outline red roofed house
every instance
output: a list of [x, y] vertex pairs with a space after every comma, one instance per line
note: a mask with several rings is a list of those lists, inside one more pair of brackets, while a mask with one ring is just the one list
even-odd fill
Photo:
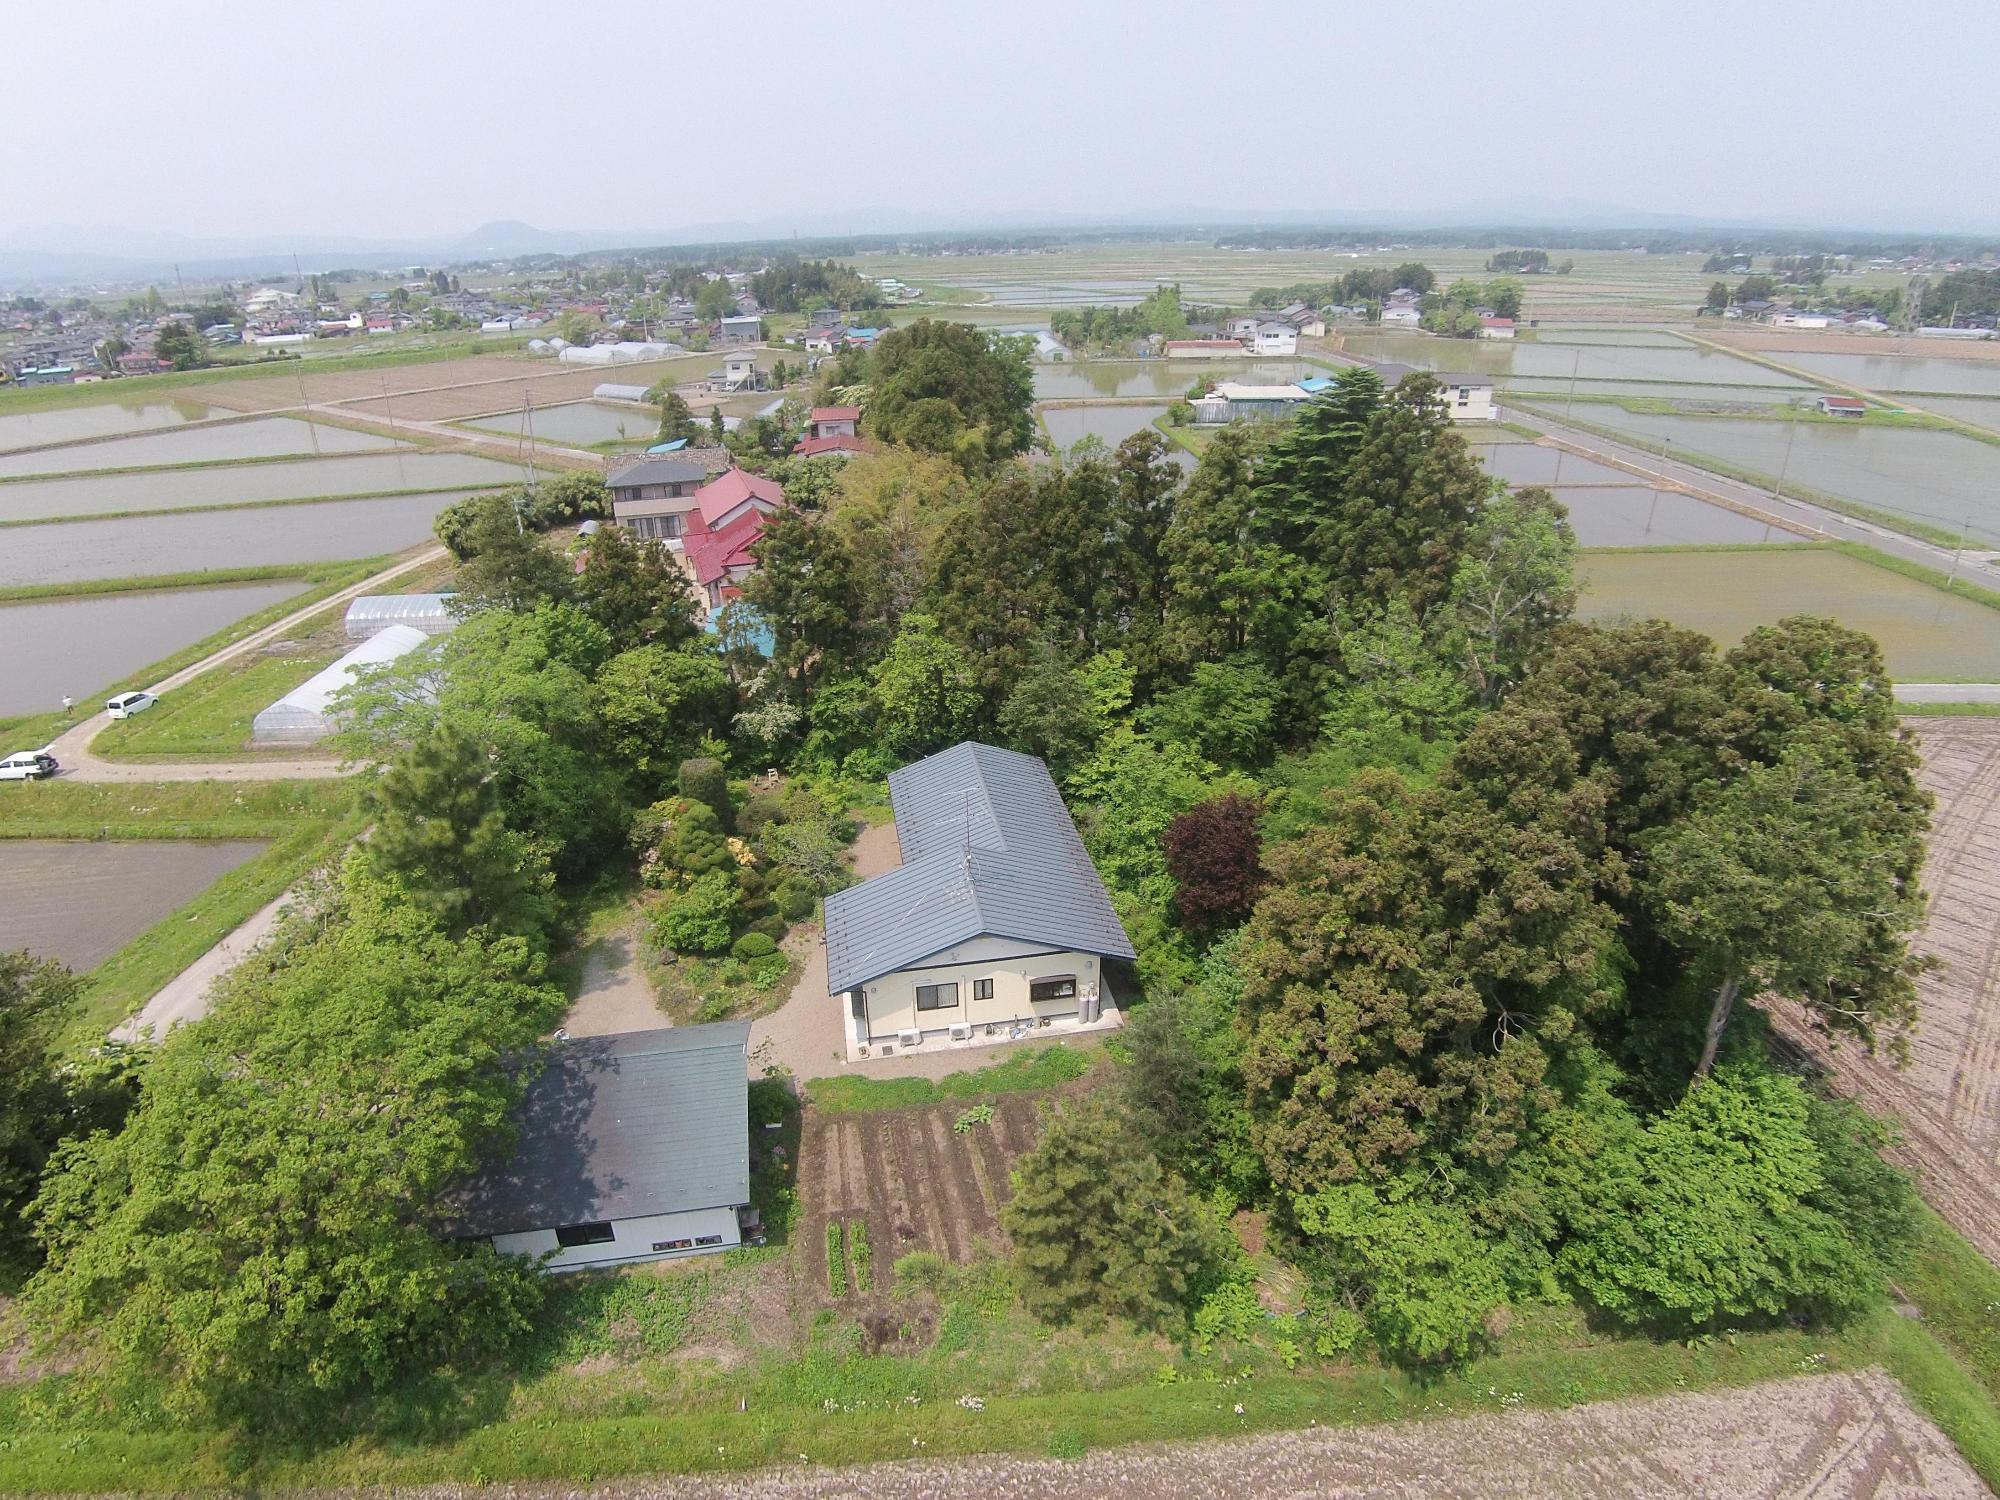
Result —
[[814, 407], [809, 414], [808, 437], [815, 438], [838, 436], [854, 437], [858, 435], [858, 425], [861, 413], [857, 406]]
[[869, 440], [856, 436], [836, 435], [806, 437], [795, 444], [793, 451], [795, 455], [804, 457], [823, 456], [849, 456], [873, 451], [873, 446]]
[[762, 532], [765, 518], [785, 502], [783, 489], [777, 482], [733, 467], [694, 491], [695, 506], [685, 515], [686, 526], [678, 539], [686, 564], [700, 592], [706, 610], [713, 611], [732, 598], [740, 597], [740, 581], [756, 567], [750, 548]]
[[1482, 316], [1479, 337], [1486, 339], [1497, 339], [1510, 340], [1515, 338], [1516, 328], [1515, 321], [1511, 318], [1495, 316]]

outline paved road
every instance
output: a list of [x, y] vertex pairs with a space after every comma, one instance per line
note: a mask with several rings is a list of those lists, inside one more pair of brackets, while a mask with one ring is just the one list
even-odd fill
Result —
[[[180, 763], [128, 763], [104, 761], [90, 753], [90, 743], [112, 721], [102, 710], [66, 731], [48, 747], [63, 767], [62, 777], [82, 782], [145, 783], [215, 780], [252, 781], [331, 778], [347, 774], [354, 768], [326, 758]], [[374, 592], [410, 572], [433, 564], [446, 555], [444, 548], [434, 546], [225, 646], [147, 689], [157, 695], [176, 689], [214, 668], [259, 649], [306, 620], [344, 606], [356, 597]]]
[[[1663, 462], [1659, 452], [1572, 428], [1542, 413], [1503, 405], [1500, 410], [1510, 419], [1538, 429], [1570, 451], [1604, 461], [1648, 479], [1719, 501], [1736, 510], [1758, 514], [1794, 531], [1868, 545], [1880, 551], [1948, 573], [1954, 569], [1955, 549], [1926, 542], [1795, 499], [1773, 499], [1769, 491], [1716, 474], [1670, 457]], [[1956, 560], [1958, 574], [1992, 585], [2000, 583], [2000, 575], [1981, 554], [1968, 553]]]

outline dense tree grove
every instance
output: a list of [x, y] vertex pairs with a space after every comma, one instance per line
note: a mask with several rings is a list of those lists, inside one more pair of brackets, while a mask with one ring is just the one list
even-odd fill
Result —
[[1113, 986], [1129, 1017], [1106, 1083], [1053, 1100], [1004, 1213], [1024, 1304], [1047, 1321], [1121, 1319], [1202, 1345], [1262, 1315], [1234, 1216], [1300, 1274], [1299, 1358], [1368, 1350], [1418, 1366], [1460, 1361], [1500, 1336], [1509, 1306], [1575, 1300], [1603, 1321], [1672, 1337], [1791, 1317], [1845, 1318], [1878, 1303], [1911, 1232], [1911, 1189], [1877, 1154], [1883, 1132], [1770, 1060], [1763, 1004], [1777, 996], [1814, 1024], [1894, 1055], [1914, 1023], [1926, 799], [1875, 643], [1826, 619], [1786, 618], [1728, 648], [1660, 622], [1577, 623], [1573, 530], [1551, 495], [1490, 480], [1421, 373], [1392, 389], [1354, 369], [1285, 422], [1224, 428], [1184, 475], [1156, 433], [1034, 457], [1026, 354], [973, 328], [923, 320], [822, 368], [820, 392], [860, 403], [875, 450], [830, 464], [771, 458], [796, 500], [769, 517], [745, 591], [702, 630], [672, 557], [613, 528], [575, 538], [570, 524], [605, 509], [601, 480], [565, 478], [448, 507], [437, 527], [457, 561], [460, 625], [351, 687], [337, 748], [362, 764], [372, 832], [325, 872], [268, 949], [229, 977], [214, 1013], [133, 1062], [62, 1071], [53, 1060], [74, 987], [50, 966], [0, 958], [0, 1252], [36, 1329], [208, 1416], [269, 1428], [500, 1348], [532, 1326], [544, 1292], [531, 1267], [451, 1239], [454, 1193], [492, 1155], [564, 1000], [548, 977], [594, 891], [640, 890], [647, 939], [668, 957], [782, 977], [778, 938], [846, 880], [851, 821], [896, 765], [970, 736], [1044, 757], [1139, 954]]
[[845, 310], [873, 309], [883, 304], [878, 285], [851, 267], [832, 260], [813, 261], [784, 256], [748, 280], [748, 291], [766, 311], [793, 313], [824, 307]]

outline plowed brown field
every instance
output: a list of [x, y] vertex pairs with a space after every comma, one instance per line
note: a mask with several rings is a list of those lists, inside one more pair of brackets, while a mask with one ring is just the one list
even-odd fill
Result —
[[1908, 1067], [1900, 1070], [1850, 1044], [1832, 1047], [1785, 1007], [1776, 1011], [1782, 1032], [1870, 1109], [1898, 1117], [1906, 1135], [1898, 1156], [1918, 1172], [1925, 1198], [1987, 1255], [2000, 1260], [2000, 718], [1910, 719], [1922, 742], [1922, 782], [1937, 798], [1925, 882], [1931, 896], [1929, 919], [1918, 945], [1942, 963], [1920, 982], [1920, 1016]]
[[800, 1240], [809, 1263], [800, 1270], [824, 1297], [827, 1293], [825, 1223], [866, 1221], [877, 1291], [889, 1290], [894, 1260], [915, 1250], [930, 1250], [955, 1263], [970, 1260], [982, 1242], [997, 1246], [1003, 1239], [997, 1216], [1009, 1193], [1008, 1175], [1014, 1160], [1032, 1146], [1038, 1130], [1037, 1099], [1016, 1094], [998, 1099], [991, 1120], [960, 1132], [952, 1126], [968, 1105], [960, 1102], [882, 1113], [833, 1114], [807, 1111], [799, 1168], [805, 1221]]
[[308, 361], [268, 377], [221, 382], [189, 389], [188, 397], [240, 412], [255, 412], [334, 403], [373, 417], [415, 421], [441, 421], [518, 409], [526, 398], [541, 406], [586, 399], [600, 383], [650, 385], [670, 373], [678, 383], [697, 380], [718, 362], [718, 357], [696, 355], [650, 363], [588, 369], [490, 354], [459, 359], [365, 370], [314, 373]]

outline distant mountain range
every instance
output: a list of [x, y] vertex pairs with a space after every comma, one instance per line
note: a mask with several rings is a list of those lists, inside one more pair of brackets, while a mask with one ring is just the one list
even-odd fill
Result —
[[346, 267], [383, 268], [682, 245], [704, 245], [857, 235], [1062, 232], [1127, 229], [1217, 231], [1231, 228], [1337, 226], [1415, 231], [1468, 227], [1745, 233], [1764, 231], [1895, 232], [1889, 225], [1814, 225], [1655, 212], [1578, 200], [1526, 198], [1473, 203], [1443, 210], [1248, 210], [1185, 206], [1114, 215], [920, 215], [884, 207], [804, 214], [793, 220], [739, 220], [609, 232], [546, 230], [518, 220], [492, 221], [460, 236], [383, 239], [321, 234], [210, 237], [112, 227], [68, 226], [14, 230], [0, 236], [0, 288], [120, 284], [173, 277], [244, 279]]

